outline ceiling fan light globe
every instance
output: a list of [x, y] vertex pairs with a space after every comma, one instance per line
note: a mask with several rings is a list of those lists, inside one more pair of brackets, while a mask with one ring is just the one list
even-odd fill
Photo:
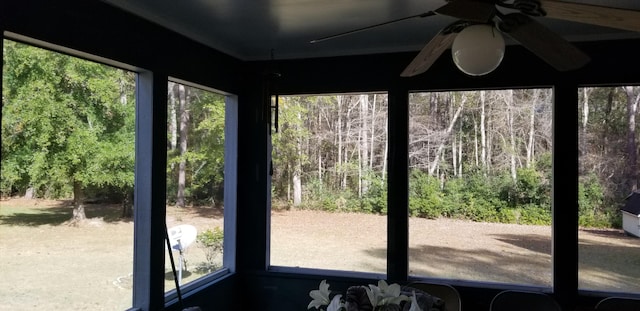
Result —
[[453, 60], [457, 67], [463, 72], [472, 76], [479, 76], [488, 74], [497, 68], [500, 64], [503, 58], [505, 49], [505, 43], [502, 34], [491, 25], [480, 24], [466, 27], [456, 37], [452, 45], [452, 54]]

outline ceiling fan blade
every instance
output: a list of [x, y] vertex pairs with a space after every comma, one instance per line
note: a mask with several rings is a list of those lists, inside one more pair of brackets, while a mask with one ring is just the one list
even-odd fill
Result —
[[336, 34], [316, 39], [310, 41], [311, 44], [317, 43], [336, 38], [352, 34], [386, 25], [414, 18], [422, 18], [435, 15], [436, 13], [433, 11], [429, 11], [424, 13], [413, 15], [376, 24], [360, 28], [351, 30]]
[[559, 71], [568, 71], [580, 68], [590, 61], [590, 57], [560, 36], [547, 28], [533, 19], [521, 13], [512, 13], [501, 17], [502, 21], [499, 25], [499, 29], [513, 38], [540, 58]]
[[496, 14], [496, 9], [493, 2], [486, 2], [474, 0], [454, 0], [449, 2], [445, 5], [435, 10], [437, 14], [449, 16], [464, 20], [483, 23], [488, 21]]
[[633, 31], [640, 32], [640, 11], [614, 8], [602, 6], [545, 0], [540, 1], [542, 7], [546, 12], [546, 16], [552, 18], [577, 22]]
[[427, 44], [404, 70], [400, 75], [402, 77], [411, 77], [423, 73], [428, 70], [444, 51], [450, 48], [458, 32], [445, 31], [448, 27], [444, 30], [439, 32], [435, 37], [430, 40]]

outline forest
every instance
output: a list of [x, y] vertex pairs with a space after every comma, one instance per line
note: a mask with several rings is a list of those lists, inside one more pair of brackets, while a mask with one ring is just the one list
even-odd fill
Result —
[[[123, 204], [123, 218], [131, 215], [135, 157], [135, 73], [11, 41], [5, 40], [3, 47], [1, 195], [5, 197], [17, 196], [56, 199], [74, 199], [74, 218], [84, 218], [83, 203], [93, 200], [106, 200]], [[552, 123], [552, 89], [526, 89], [420, 92], [410, 93], [409, 114], [409, 207], [411, 216], [432, 218], [445, 217], [482, 221], [530, 224], [550, 224], [551, 218], [553, 128], [561, 125]], [[385, 93], [333, 94], [311, 96], [280, 96], [277, 131], [272, 132], [273, 173], [271, 186], [273, 209], [318, 209], [339, 212], [387, 213], [386, 184], [388, 149], [387, 97]], [[578, 117], [579, 121], [579, 203], [580, 225], [595, 227], [620, 227], [619, 209], [630, 192], [636, 190], [638, 178], [636, 124], [635, 120], [640, 94], [639, 86], [579, 87]], [[167, 124], [167, 204], [180, 207], [223, 205], [225, 96], [205, 89], [168, 81]]]
[[[552, 146], [552, 89], [510, 89], [495, 90], [410, 93], [409, 165], [410, 177], [409, 209], [412, 216], [433, 218], [446, 217], [484, 221], [529, 224], [551, 224]], [[289, 96], [281, 98], [279, 113], [279, 131], [273, 134], [273, 154], [274, 168], [272, 189], [275, 208], [306, 208], [340, 211], [386, 213], [387, 131], [387, 99], [385, 94], [342, 94], [318, 96]], [[637, 150], [635, 117], [640, 94], [640, 87], [622, 86], [618, 87], [579, 88], [579, 109], [579, 202], [580, 226], [619, 227], [621, 222], [619, 209], [631, 191], [637, 188]]]

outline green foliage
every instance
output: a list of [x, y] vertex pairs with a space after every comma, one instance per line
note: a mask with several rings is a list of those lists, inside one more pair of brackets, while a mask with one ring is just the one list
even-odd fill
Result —
[[[179, 164], [182, 160], [186, 161], [186, 172], [185, 200], [191, 203], [210, 205], [221, 203], [223, 199], [225, 124], [225, 96], [192, 87], [185, 87], [189, 100], [189, 121], [187, 125], [187, 152], [181, 155], [178, 148], [167, 150], [167, 200], [174, 203], [177, 197]], [[169, 87], [173, 88], [174, 82], [169, 82]], [[176, 112], [177, 123], [180, 117]], [[173, 134], [168, 132], [169, 137]]]
[[371, 172], [369, 172], [364, 180], [369, 186], [367, 192], [362, 195], [361, 202], [360, 210], [367, 213], [386, 214], [387, 212], [387, 186], [385, 181], [381, 178], [375, 175]]
[[208, 229], [199, 233], [196, 238], [196, 241], [199, 247], [203, 249], [207, 263], [207, 268], [210, 272], [219, 268], [216, 262], [216, 258], [221, 255], [223, 251], [224, 241], [224, 234], [223, 230], [218, 227], [213, 228], [215, 229]]
[[441, 215], [447, 217], [462, 218], [476, 221], [497, 222], [509, 222], [508, 213], [501, 211], [506, 209], [507, 204], [499, 199], [499, 192], [495, 189], [500, 189], [501, 179], [497, 178], [485, 177], [479, 172], [473, 172], [466, 178], [456, 178], [447, 182], [443, 190], [445, 197], [444, 202], [446, 214]]
[[436, 218], [442, 215], [441, 209], [443, 204], [443, 195], [440, 189], [440, 183], [435, 177], [431, 176], [424, 172], [419, 170], [412, 170], [410, 174], [409, 189], [409, 212], [411, 216], [430, 218]]
[[516, 179], [513, 196], [512, 196], [515, 200], [516, 204], [520, 205], [523, 204], [539, 204], [541, 191], [540, 187], [541, 183], [541, 176], [536, 170], [527, 168], [518, 168], [516, 171]]
[[603, 189], [596, 175], [595, 174], [591, 174], [581, 179], [578, 184], [578, 196], [579, 218], [579, 225], [593, 227], [602, 227], [606, 226], [612, 222], [611, 216], [604, 207], [604, 194]]
[[135, 106], [133, 102], [133, 74], [100, 64], [10, 41], [4, 40], [2, 135], [2, 177], [1, 190], [3, 195], [12, 195], [22, 193], [31, 186], [38, 196], [51, 198], [70, 197], [72, 183], [79, 183], [87, 187], [117, 187], [123, 189], [132, 189], [133, 185]]
[[544, 207], [539, 206], [534, 204], [526, 204], [519, 207], [516, 210], [520, 216], [516, 218], [518, 224], [541, 225], [550, 225], [552, 220], [550, 211]]

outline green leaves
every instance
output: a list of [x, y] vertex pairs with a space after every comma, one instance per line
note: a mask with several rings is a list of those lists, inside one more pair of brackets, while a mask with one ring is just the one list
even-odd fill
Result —
[[[15, 191], [14, 185], [33, 186], [39, 196], [58, 197], [69, 197], [72, 181], [79, 181], [86, 186], [110, 185], [120, 187], [131, 187], [133, 183], [135, 108], [133, 98], [134, 75], [119, 69], [11, 41], [5, 39], [4, 45], [2, 129], [2, 173], [11, 176], [11, 181], [1, 183], [3, 194]], [[5, 167], [5, 163], [13, 164]]]

